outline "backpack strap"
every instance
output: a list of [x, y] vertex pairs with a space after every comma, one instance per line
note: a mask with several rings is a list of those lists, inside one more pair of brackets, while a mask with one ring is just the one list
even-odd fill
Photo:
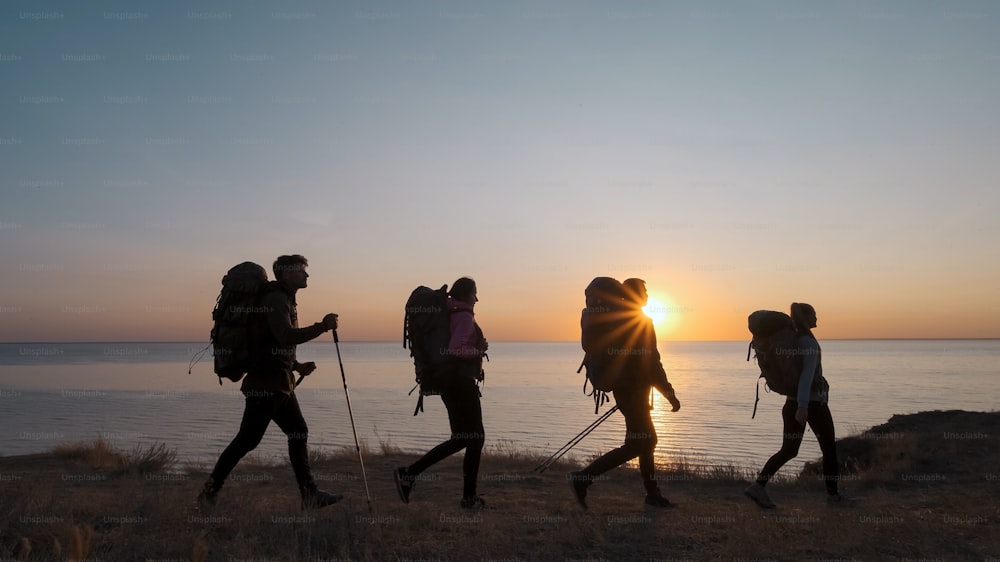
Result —
[[408, 334], [409, 312], [404, 315], [402, 343], [405, 350], [407, 348], [408, 338]]
[[752, 418], [754, 420], [757, 409], [758, 404], [760, 399], [759, 396], [760, 380], [763, 376], [763, 374], [757, 379], [756, 386], [756, 396], [753, 413], [752, 414]]
[[600, 407], [606, 403], [610, 401], [607, 393], [603, 391], [598, 391], [595, 389], [593, 393], [594, 400], [595, 404], [595, 416], [598, 412]]
[[[418, 392], [418, 398], [416, 406], [413, 415], [416, 416], [420, 413], [424, 411], [423, 404], [423, 399], [424, 395], [423, 392]], [[413, 387], [408, 394], [409, 396], [420, 387], [419, 383]]]
[[[592, 396], [596, 389], [590, 392], [587, 391], [587, 387], [590, 380], [585, 374], [584, 383], [582, 390], [585, 396]], [[576, 372], [579, 374], [581, 373], [585, 366], [586, 356], [585, 356], [580, 366]]]
[[[194, 366], [201, 360], [211, 347], [211, 342], [201, 350], [195, 353], [195, 354], [189, 362], [188, 375], [192, 374], [192, 370]], [[222, 384], [221, 377], [219, 377], [220, 385]]]
[[[583, 392], [585, 396], [593, 397], [595, 404], [595, 416], [598, 412], [600, 407], [611, 400], [610, 399], [606, 392], [594, 388], [588, 393], [587, 388], [590, 381], [589, 377], [585, 376], [583, 388]], [[577, 374], [581, 373], [585, 365], [585, 358], [578, 369]]]

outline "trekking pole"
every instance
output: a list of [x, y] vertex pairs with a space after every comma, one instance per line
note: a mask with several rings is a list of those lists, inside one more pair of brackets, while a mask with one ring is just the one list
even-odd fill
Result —
[[606, 412], [599, 418], [593, 422], [585, 429], [555, 453], [547, 460], [535, 469], [537, 472], [542, 473], [549, 468], [564, 455], [596, 429], [602, 423], [611, 416], [614, 412], [618, 410], [618, 406], [616, 405]]
[[339, 365], [342, 377], [347, 405], [353, 433], [362, 473], [369, 513], [372, 512], [371, 498], [365, 471], [363, 459], [354, 419], [343, 365], [339, 348], [339, 339], [336, 329], [332, 333], [335, 344]]
[[620, 408], [616, 405], [593, 422], [579, 434], [573, 438], [551, 456], [545, 461], [535, 468], [536, 472], [542, 473], [549, 468], [572, 448], [584, 439], [615, 412]]

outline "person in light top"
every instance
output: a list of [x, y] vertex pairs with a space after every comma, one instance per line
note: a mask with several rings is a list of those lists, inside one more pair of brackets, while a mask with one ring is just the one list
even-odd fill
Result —
[[765, 490], [767, 483], [782, 466], [797, 456], [803, 437], [806, 424], [812, 429], [818, 441], [822, 454], [823, 476], [830, 504], [851, 503], [838, 492], [839, 468], [835, 440], [834, 422], [828, 405], [829, 385], [823, 375], [820, 346], [811, 329], [817, 327], [817, 315], [813, 306], [805, 303], [791, 303], [790, 315], [797, 334], [798, 351], [802, 358], [802, 368], [796, 396], [788, 396], [782, 409], [783, 429], [782, 447], [766, 463], [758, 475], [755, 482], [745, 489], [745, 494], [762, 508], [772, 509], [776, 507]]

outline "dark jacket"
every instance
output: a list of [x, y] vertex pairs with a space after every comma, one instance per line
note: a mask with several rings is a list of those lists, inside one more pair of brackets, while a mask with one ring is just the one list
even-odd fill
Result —
[[661, 394], [666, 395], [673, 389], [669, 382], [658, 350], [656, 334], [652, 319], [645, 315], [641, 310], [635, 311], [633, 343], [627, 363], [625, 377], [634, 381], [634, 384], [647, 394], [650, 387], [656, 388]]
[[325, 326], [320, 322], [304, 328], [298, 328], [296, 303], [294, 293], [282, 284], [271, 281], [261, 299], [262, 318], [252, 324], [250, 335], [250, 347], [251, 365], [241, 387], [244, 393], [280, 392], [289, 395], [294, 389], [294, 375], [292, 371], [296, 363], [296, 346], [316, 338], [326, 331]]

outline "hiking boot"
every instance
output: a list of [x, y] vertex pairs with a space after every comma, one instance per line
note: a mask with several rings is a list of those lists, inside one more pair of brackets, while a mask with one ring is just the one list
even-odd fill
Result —
[[570, 482], [570, 486], [578, 503], [584, 510], [588, 509], [586, 502], [587, 489], [593, 482], [589, 476], [578, 472], [571, 472], [568, 476]]
[[668, 499], [657, 493], [655, 494], [647, 494], [645, 498], [645, 505], [662, 508], [672, 508], [676, 506], [676, 504], [671, 503]]
[[312, 509], [317, 509], [331, 505], [336, 503], [343, 499], [343, 495], [331, 493], [320, 490], [313, 485], [302, 488], [302, 497], [301, 506], [303, 510]]
[[197, 497], [195, 506], [198, 511], [208, 511], [215, 507], [219, 490], [220, 489], [212, 478], [209, 478], [204, 485], [202, 489]]
[[409, 503], [409, 496], [415, 483], [415, 477], [409, 473], [408, 467], [397, 467], [394, 472], [393, 475], [397, 491], [400, 498], [403, 503]]
[[481, 510], [486, 507], [486, 503], [481, 497], [477, 496], [473, 496], [471, 497], [466, 497], [461, 500], [460, 505], [463, 509], [472, 510]]
[[771, 500], [765, 490], [759, 483], [753, 483], [744, 490], [745, 495], [751, 499], [761, 507], [767, 509], [773, 509], [777, 507]]

